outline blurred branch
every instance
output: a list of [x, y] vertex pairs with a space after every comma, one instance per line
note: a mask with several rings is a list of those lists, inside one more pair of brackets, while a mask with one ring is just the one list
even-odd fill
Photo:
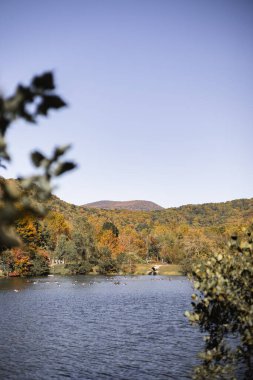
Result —
[[[42, 174], [36, 174], [27, 178], [23, 177], [19, 179], [18, 185], [7, 181], [3, 178], [0, 179], [0, 250], [5, 248], [19, 245], [21, 242], [15, 231], [15, 221], [28, 213], [36, 215], [42, 215], [46, 212], [45, 207], [40, 207], [32, 204], [28, 194], [35, 190], [37, 198], [42, 201], [46, 200], [51, 194], [52, 189], [51, 184], [53, 178], [61, 175], [75, 168], [76, 164], [70, 161], [65, 161], [61, 159], [69, 149], [70, 145], [55, 147], [52, 156], [48, 157], [38, 151], [31, 152], [31, 159], [34, 166], [42, 171]], [[50, 109], [59, 109], [66, 106], [65, 101], [55, 93], [54, 77], [52, 72], [45, 72], [43, 75], [33, 77], [29, 86], [18, 85], [14, 94], [8, 98], [0, 97], [0, 167], [6, 168], [4, 162], [10, 162], [11, 158], [8, 152], [6, 140], [5, 139], [7, 131], [15, 120], [22, 119], [29, 123], [36, 123], [39, 116], [47, 116]]]

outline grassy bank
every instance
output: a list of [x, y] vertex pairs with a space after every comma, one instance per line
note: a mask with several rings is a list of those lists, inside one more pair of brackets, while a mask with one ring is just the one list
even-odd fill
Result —
[[[158, 270], [158, 274], [161, 275], [167, 275], [171, 276], [176, 275], [182, 275], [181, 269], [180, 265], [165, 264], [161, 264]], [[155, 264], [135, 264], [134, 269], [133, 267], [131, 272], [131, 267], [129, 267], [129, 271], [125, 267], [126, 273], [123, 274], [140, 275], [146, 275], [150, 272], [152, 267]], [[68, 271], [64, 266], [64, 264], [54, 264], [56, 265], [50, 267], [50, 274], [65, 275], [69, 275]], [[95, 269], [94, 271], [89, 274], [97, 274]]]
[[[158, 270], [158, 274], [161, 275], [182, 275], [181, 269], [180, 265], [165, 264], [161, 264]], [[147, 273], [151, 271], [152, 264], [137, 264], [134, 273], [136, 275], [144, 275], [149, 274]]]
[[[158, 273], [160, 275], [166, 275], [171, 276], [182, 275], [181, 266], [179, 265], [165, 264], [161, 264], [159, 268]], [[126, 272], [125, 272], [121, 274], [138, 275], [147, 275], [151, 270], [152, 266], [157, 264], [152, 264], [148, 263], [150, 264], [135, 264], [134, 269], [133, 267], [131, 272], [131, 268], [129, 265], [129, 271], [128, 271], [126, 266], [125, 268]], [[50, 266], [50, 274], [61, 275], [69, 275], [69, 273], [68, 269], [66, 269], [64, 264], [55, 264], [52, 266]], [[96, 272], [96, 268], [94, 268], [94, 271], [89, 274], [95, 275], [99, 273]], [[5, 277], [3, 273], [4, 272], [0, 270], [0, 277]]]
[[55, 264], [50, 266], [50, 274], [61, 275], [68, 275], [69, 273], [67, 269], [65, 268], [65, 264]]

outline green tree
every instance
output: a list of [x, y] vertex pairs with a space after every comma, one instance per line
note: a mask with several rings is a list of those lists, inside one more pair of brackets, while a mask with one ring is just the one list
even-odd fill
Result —
[[8, 276], [10, 272], [13, 272], [15, 267], [15, 263], [13, 253], [10, 251], [12, 250], [4, 250], [0, 256], [0, 268], [3, 272], [5, 276], [6, 275]]
[[118, 273], [119, 269], [120, 269], [119, 264], [117, 260], [112, 258], [112, 254], [109, 248], [101, 248], [99, 252], [100, 256], [100, 258], [98, 264], [98, 273], [103, 275], [115, 273]]
[[94, 232], [91, 226], [87, 221], [85, 218], [81, 217], [75, 220], [73, 227], [73, 231], [71, 235], [72, 239], [74, 243], [79, 256], [83, 261], [93, 261], [96, 257], [97, 256], [96, 247], [94, 239]]
[[108, 222], [108, 221], [104, 223], [102, 228], [103, 230], [107, 230], [112, 231], [113, 235], [116, 237], [120, 236], [119, 235], [119, 231], [117, 227], [111, 222]]
[[48, 257], [42, 254], [40, 254], [36, 252], [33, 256], [31, 262], [32, 264], [30, 268], [30, 272], [29, 275], [32, 276], [40, 276], [49, 274], [49, 261]]
[[60, 235], [59, 235], [58, 239], [54, 252], [54, 258], [58, 260], [65, 260], [72, 261], [77, 259], [77, 251], [72, 241], [69, 240], [66, 235], [62, 234]]
[[147, 254], [148, 258], [155, 259], [158, 261], [160, 260], [160, 248], [158, 240], [152, 236], [149, 238], [148, 245], [148, 250]]

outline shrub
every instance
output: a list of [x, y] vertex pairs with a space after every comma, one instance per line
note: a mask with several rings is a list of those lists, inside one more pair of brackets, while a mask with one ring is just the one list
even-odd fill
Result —
[[252, 379], [253, 367], [252, 363], [253, 355], [253, 253], [252, 234], [253, 228], [252, 227], [241, 236], [234, 234], [231, 238], [228, 249], [211, 257], [204, 263], [196, 265], [193, 269], [194, 286], [198, 293], [193, 294], [193, 311], [185, 313], [191, 323], [199, 325], [201, 331], [208, 333], [205, 339], [205, 349], [201, 356], [204, 362], [195, 369], [194, 379], [209, 379], [236, 378], [239, 366], [244, 373], [244, 379]]

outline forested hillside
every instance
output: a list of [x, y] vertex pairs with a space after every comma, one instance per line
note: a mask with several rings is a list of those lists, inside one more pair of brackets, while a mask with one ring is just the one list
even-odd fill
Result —
[[[213, 203], [201, 205], [187, 205], [182, 207], [151, 211], [110, 210], [77, 206], [67, 203], [53, 195], [46, 202], [49, 213], [39, 218], [28, 214], [18, 221], [16, 225], [17, 230], [23, 241], [23, 246], [9, 250], [2, 247], [1, 264], [1, 270], [3, 274], [16, 275], [35, 275], [49, 273], [50, 268], [61, 263], [65, 273], [88, 273], [93, 270], [102, 274], [134, 271], [135, 264], [149, 262], [164, 262], [174, 264], [181, 264], [184, 271], [190, 270], [192, 264], [201, 257], [207, 257], [225, 247], [228, 236], [248, 225], [253, 218], [253, 199], [244, 199], [221, 203]], [[36, 197], [36, 186], [28, 195], [31, 203], [41, 203]], [[9, 180], [12, 185], [19, 186], [17, 181]]]

